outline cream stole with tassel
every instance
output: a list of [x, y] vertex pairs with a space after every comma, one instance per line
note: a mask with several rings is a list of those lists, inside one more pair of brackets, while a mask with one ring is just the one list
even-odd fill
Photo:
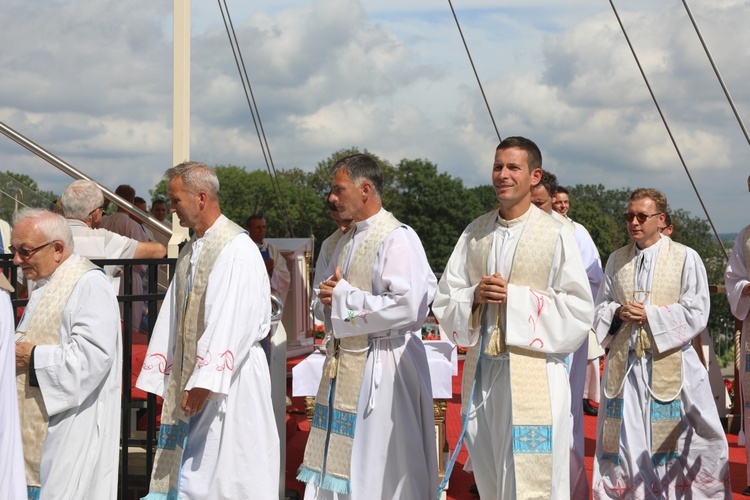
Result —
[[[647, 330], [641, 326], [637, 336], [637, 345], [633, 346], [638, 356], [644, 356], [644, 351], [653, 346], [653, 357], [651, 383], [652, 458], [655, 464], [662, 464], [678, 456], [677, 448], [679, 433], [680, 409], [680, 397], [682, 382], [682, 353], [679, 347], [663, 352], [658, 351]], [[605, 420], [602, 435], [603, 457], [618, 464], [622, 458], [619, 453], [620, 434], [623, 412], [622, 394], [628, 369], [632, 324], [624, 323], [611, 340], [607, 363], [607, 374], [604, 395]], [[679, 302], [683, 268], [686, 256], [686, 247], [667, 238], [661, 238], [652, 284], [650, 305], [663, 306]], [[634, 300], [636, 269], [635, 244], [631, 243], [615, 252], [611, 258], [615, 258], [615, 292], [618, 303], [623, 304]]]
[[[513, 425], [513, 450], [517, 498], [549, 498], [551, 491], [552, 459], [552, 420], [546, 357], [545, 353], [514, 346], [507, 347], [504, 340], [505, 334], [502, 328], [504, 321], [485, 318], [487, 325], [499, 325], [491, 331], [483, 330], [483, 335], [489, 335], [486, 355], [495, 356], [509, 351]], [[523, 229], [514, 254], [508, 283], [543, 290], [547, 289], [553, 259], [563, 224], [533, 206], [529, 217]], [[471, 284], [479, 283], [482, 276], [492, 272], [488, 267], [488, 255], [491, 247], [498, 211], [493, 211], [477, 219], [469, 228], [468, 252], [469, 256], [468, 267]], [[462, 394], [462, 413], [467, 415], [470, 410], [470, 399], [483, 341], [468, 349], [464, 367]], [[472, 313], [472, 326], [476, 326], [486, 314], [487, 304], [483, 304]], [[504, 304], [498, 314], [502, 314]]]

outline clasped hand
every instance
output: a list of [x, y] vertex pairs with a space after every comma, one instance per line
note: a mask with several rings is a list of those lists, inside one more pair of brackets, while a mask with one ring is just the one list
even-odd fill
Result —
[[508, 282], [498, 273], [482, 277], [478, 285], [475, 289], [474, 296], [474, 304], [486, 303], [501, 304], [507, 302]]
[[643, 324], [648, 322], [648, 320], [644, 303], [640, 302], [632, 302], [628, 301], [628, 303], [620, 307], [619, 318], [623, 321], [632, 324]]

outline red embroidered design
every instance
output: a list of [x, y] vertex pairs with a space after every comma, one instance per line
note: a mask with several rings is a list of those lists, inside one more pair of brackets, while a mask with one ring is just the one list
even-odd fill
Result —
[[[167, 363], [167, 357], [162, 354], [157, 353], [149, 356], [149, 358], [153, 357], [157, 358], [158, 362], [157, 368], [160, 374], [168, 375], [171, 371], [172, 365]], [[154, 364], [147, 364], [145, 362], [142, 369], [148, 371], [154, 368]]]
[[534, 338], [530, 344], [529, 345], [531, 348], [537, 342], [539, 343], [539, 347], [540, 349], [544, 347], [544, 342], [539, 338]]
[[208, 365], [211, 361], [212, 357], [210, 353], [211, 352], [206, 352], [206, 356], [204, 357], [196, 355], [196, 361], [198, 368], [202, 368]]
[[539, 295], [535, 293], [533, 289], [530, 289], [530, 292], [537, 302], [536, 317], [532, 316], [529, 317], [529, 322], [532, 326], [533, 331], [536, 332], [536, 324], [538, 319], [541, 315], [545, 307], [545, 299], [543, 295]]
[[234, 367], [234, 356], [231, 350], [227, 350], [219, 356], [225, 361], [221, 365], [217, 365], [216, 370], [218, 371], [222, 371], [225, 369], [232, 371]]

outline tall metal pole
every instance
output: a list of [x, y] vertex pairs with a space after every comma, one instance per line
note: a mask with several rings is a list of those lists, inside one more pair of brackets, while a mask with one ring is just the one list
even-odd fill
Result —
[[[174, 0], [174, 50], [173, 85], [173, 143], [172, 164], [177, 165], [190, 159], [190, 0]], [[177, 244], [188, 239], [188, 229], [179, 225], [177, 214], [173, 214], [172, 221], [173, 236], [168, 247], [168, 257], [177, 259], [179, 250]]]

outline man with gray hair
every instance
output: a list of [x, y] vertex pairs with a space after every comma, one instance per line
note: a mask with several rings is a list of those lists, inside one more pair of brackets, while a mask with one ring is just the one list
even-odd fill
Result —
[[[102, 191], [94, 181], [86, 180], [77, 180], [67, 186], [61, 197], [61, 202], [75, 242], [75, 252], [90, 259], [126, 259], [161, 258], [166, 255], [166, 248], [158, 242], [138, 241], [107, 230], [99, 228], [102, 220], [104, 201], [104, 197]], [[122, 273], [122, 266], [105, 266], [105, 271], [116, 292], [119, 292], [119, 280]]]
[[148, 499], [177, 498], [206, 500], [232, 498], [278, 498], [280, 462], [278, 435], [272, 408], [269, 367], [259, 341], [268, 334], [270, 327], [270, 297], [268, 275], [257, 247], [242, 228], [222, 215], [218, 197], [219, 183], [213, 168], [201, 163], [187, 162], [166, 171], [171, 210], [178, 215], [180, 224], [193, 230], [194, 236], [181, 252], [174, 277], [163, 303], [136, 387], [164, 397], [159, 440]]
[[317, 396], [312, 425], [298, 479], [307, 483], [305, 498], [326, 499], [435, 499], [438, 479], [432, 396], [428, 363], [421, 337], [421, 328], [437, 285], [418, 235], [382, 207], [382, 171], [370, 155], [356, 154], [341, 159], [331, 168], [332, 190], [328, 200], [334, 203], [341, 218], [355, 221], [354, 227], [341, 238], [332, 256], [318, 295], [325, 308], [327, 358]]
[[26, 278], [36, 283], [16, 332], [16, 364], [18, 397], [26, 476], [29, 498], [90, 499], [116, 498], [117, 494], [119, 454], [122, 350], [118, 307], [114, 293], [102, 270], [86, 259], [73, 254], [73, 236], [62, 216], [40, 209], [28, 209], [19, 213], [11, 238], [11, 252]]

